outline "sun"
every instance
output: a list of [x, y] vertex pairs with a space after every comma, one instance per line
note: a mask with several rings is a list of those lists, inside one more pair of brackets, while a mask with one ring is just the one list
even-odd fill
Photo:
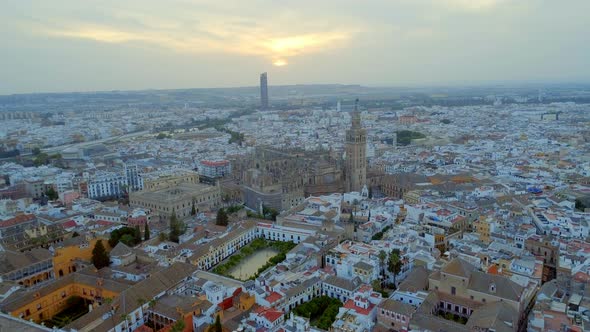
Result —
[[276, 59], [273, 61], [273, 65], [279, 67], [285, 66], [289, 63], [284, 59]]

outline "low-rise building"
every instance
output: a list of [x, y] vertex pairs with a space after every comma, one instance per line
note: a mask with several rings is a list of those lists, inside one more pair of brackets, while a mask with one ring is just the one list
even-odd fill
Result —
[[25, 287], [29, 287], [49, 280], [54, 279], [53, 265], [51, 252], [45, 249], [36, 248], [25, 252], [20, 252], [0, 250], [0, 282], [8, 281], [16, 283]]

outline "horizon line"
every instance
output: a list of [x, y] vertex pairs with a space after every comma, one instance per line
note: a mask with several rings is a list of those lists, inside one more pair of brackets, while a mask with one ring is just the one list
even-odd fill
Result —
[[[417, 89], [440, 88], [445, 88], [490, 87], [496, 85], [505, 85], [514, 87], [518, 85], [524, 86], [529, 85], [590, 85], [590, 79], [586, 80], [500, 80], [478, 81], [469, 81], [438, 83], [432, 83], [397, 85], [375, 84], [349, 83], [304, 83], [268, 85], [269, 88], [274, 87], [313, 86], [353, 86], [362, 88], [383, 89], [406, 89], [410, 88]], [[29, 95], [62, 94], [108, 93], [119, 92], [130, 93], [148, 91], [164, 91], [187, 90], [211, 90], [234, 89], [242, 89], [259, 88], [259, 85], [247, 85], [241, 86], [227, 86], [172, 88], [116, 89], [110, 90], [89, 90], [67, 91], [52, 91], [30, 92], [0, 94], [0, 97], [20, 96]]]

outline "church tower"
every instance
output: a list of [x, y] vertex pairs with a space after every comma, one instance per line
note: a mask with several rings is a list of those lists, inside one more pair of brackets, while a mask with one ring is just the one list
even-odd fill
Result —
[[351, 114], [352, 121], [351, 126], [346, 132], [346, 159], [345, 163], [346, 181], [346, 190], [360, 192], [366, 184], [366, 172], [367, 168], [366, 153], [366, 145], [367, 137], [366, 130], [361, 127], [361, 120], [360, 113], [358, 110], [358, 100], [356, 98], [354, 110]]

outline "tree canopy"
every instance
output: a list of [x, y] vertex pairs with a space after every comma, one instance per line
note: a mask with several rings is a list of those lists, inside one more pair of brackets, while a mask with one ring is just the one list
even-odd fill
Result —
[[139, 225], [136, 225], [134, 231], [134, 242], [136, 243], [140, 243], [142, 240], [141, 232], [140, 227]]
[[169, 235], [169, 240], [174, 242], [179, 243], [179, 237], [186, 231], [184, 223], [180, 220], [178, 218], [176, 215], [175, 211], [173, 211], [171, 217], [170, 215], [170, 219], [169, 228], [170, 228]]
[[413, 139], [419, 139], [426, 138], [426, 137], [423, 133], [407, 130], [401, 130], [396, 132], [397, 136], [397, 144], [405, 146], [405, 145], [409, 145]]
[[109, 240], [109, 244], [113, 249], [117, 245], [119, 241], [123, 242], [126, 245], [131, 246], [135, 246], [141, 242], [141, 235], [138, 240], [136, 234], [137, 228], [127, 227], [123, 227], [115, 230], [111, 232]]
[[58, 194], [53, 187], [49, 187], [46, 192], [46, 195], [49, 200], [53, 201], [58, 199]]
[[98, 269], [109, 266], [110, 260], [109, 256], [102, 242], [102, 240], [98, 240], [95, 245], [92, 252], [92, 256], [91, 260], [94, 266]]
[[400, 273], [403, 265], [403, 263], [401, 259], [401, 255], [399, 249], [393, 249], [389, 255], [388, 264], [388, 271], [393, 274], [394, 278], [394, 284], [397, 285], [396, 282], [397, 273], [398, 274]]
[[329, 330], [337, 315], [340, 307], [344, 304], [337, 299], [331, 298], [327, 296], [321, 296], [313, 299], [296, 307], [293, 311], [296, 315], [308, 318], [312, 321], [312, 325], [324, 330]]
[[150, 239], [150, 232], [148, 223], [146, 221], [144, 232], [144, 240], [146, 241]]
[[222, 332], [222, 327], [219, 314], [218, 316], [217, 314], [214, 325], [213, 326], [215, 332]]
[[229, 218], [225, 210], [225, 209], [222, 208], [218, 210], [216, 218], [216, 225], [221, 226], [228, 226], [229, 220]]

